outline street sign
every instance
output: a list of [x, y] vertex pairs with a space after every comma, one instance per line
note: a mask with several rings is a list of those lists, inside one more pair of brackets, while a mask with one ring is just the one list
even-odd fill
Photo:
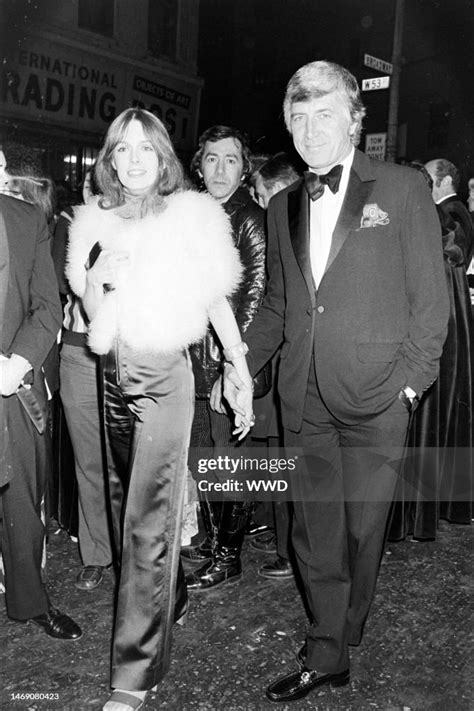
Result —
[[388, 88], [390, 83], [390, 76], [384, 76], [382, 77], [376, 77], [362, 80], [362, 91], [368, 91]]
[[389, 75], [393, 73], [393, 64], [380, 59], [376, 57], [372, 56], [368, 54], [364, 54], [364, 65], [371, 68]]
[[367, 134], [365, 144], [365, 154], [372, 158], [378, 159], [383, 161], [385, 159], [386, 145], [386, 141], [387, 133], [375, 133], [373, 134]]

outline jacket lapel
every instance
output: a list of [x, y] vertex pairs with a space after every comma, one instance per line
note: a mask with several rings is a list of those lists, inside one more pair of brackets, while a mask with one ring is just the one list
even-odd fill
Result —
[[305, 189], [302, 181], [295, 190], [288, 193], [288, 220], [290, 235], [295, 256], [307, 286], [312, 305], [315, 306], [315, 290], [311, 267], [309, 240], [310, 242], [309, 219], [309, 198]]
[[6, 316], [5, 311], [5, 306], [9, 280], [9, 250], [8, 241], [5, 223], [2, 215], [0, 213], [0, 353], [1, 353], [3, 342], [3, 332], [4, 320]]
[[325, 273], [329, 270], [341, 249], [351, 230], [360, 226], [360, 220], [364, 206], [369, 200], [369, 195], [373, 187], [374, 173], [369, 160], [366, 155], [356, 149], [347, 188], [340, 214], [333, 233], [330, 251], [326, 267]]
[[[3, 341], [3, 328], [6, 317], [6, 302], [9, 279], [9, 248], [6, 228], [0, 207], [0, 354], [2, 353]], [[4, 399], [0, 394], [0, 487], [7, 483], [10, 477], [8, 472], [11, 467], [7, 455], [10, 450], [7, 448], [8, 436], [6, 425], [4, 409]]]

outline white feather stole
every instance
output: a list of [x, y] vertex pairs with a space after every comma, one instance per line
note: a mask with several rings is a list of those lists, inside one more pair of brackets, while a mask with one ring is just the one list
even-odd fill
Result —
[[96, 354], [105, 354], [110, 350], [116, 335], [133, 350], [149, 352], [168, 352], [181, 349], [203, 337], [208, 324], [208, 310], [211, 305], [234, 291], [240, 282], [242, 271], [238, 253], [233, 244], [230, 222], [222, 207], [210, 196], [186, 190], [166, 198], [166, 207], [162, 213], [137, 220], [122, 218], [112, 210], [101, 209], [96, 203], [78, 207], [71, 227], [66, 272], [71, 288], [81, 298], [86, 290], [86, 267], [91, 249], [98, 240], [103, 249], [128, 251], [131, 262], [117, 280], [115, 290], [107, 293], [89, 328], [89, 345]]

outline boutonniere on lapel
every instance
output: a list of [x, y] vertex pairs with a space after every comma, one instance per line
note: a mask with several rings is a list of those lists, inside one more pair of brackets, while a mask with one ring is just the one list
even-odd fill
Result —
[[388, 216], [388, 213], [381, 210], [376, 203], [372, 203], [364, 205], [360, 225], [361, 228], [368, 228], [386, 225], [390, 223]]

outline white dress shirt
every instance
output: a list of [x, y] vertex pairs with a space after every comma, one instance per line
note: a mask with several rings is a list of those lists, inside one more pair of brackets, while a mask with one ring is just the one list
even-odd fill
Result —
[[310, 255], [313, 278], [316, 288], [318, 288], [325, 271], [332, 241], [332, 237], [342, 206], [347, 188], [354, 155], [354, 146], [342, 162], [343, 170], [338, 192], [334, 194], [329, 187], [325, 186], [323, 195], [315, 201], [310, 200]]

